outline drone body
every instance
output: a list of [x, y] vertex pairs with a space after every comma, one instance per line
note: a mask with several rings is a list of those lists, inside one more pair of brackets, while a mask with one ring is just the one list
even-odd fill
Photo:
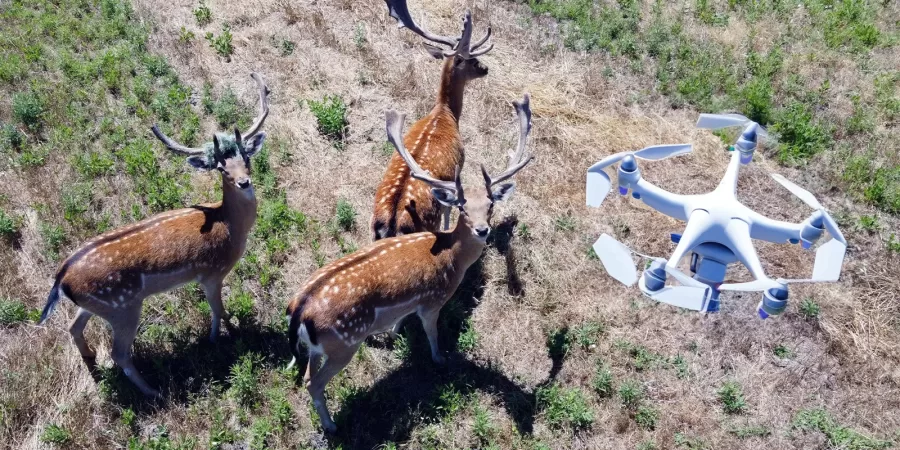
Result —
[[[680, 195], [663, 190], [642, 177], [635, 158], [657, 160], [690, 152], [690, 144], [653, 146], [636, 152], [611, 155], [588, 169], [587, 186], [587, 205], [599, 207], [611, 187], [611, 181], [602, 169], [621, 160], [616, 176], [620, 195], [631, 195], [663, 214], [687, 223], [682, 235], [672, 234], [672, 240], [678, 244], [668, 259], [648, 257], [653, 261], [640, 278], [639, 287], [644, 294], [658, 301], [703, 312], [719, 311], [719, 291], [762, 291], [764, 295], [757, 311], [762, 318], [781, 313], [786, 307], [788, 296], [787, 283], [798, 282], [837, 281], [846, 247], [844, 239], [833, 220], [811, 194], [778, 175], [772, 177], [817, 210], [802, 223], [791, 223], [768, 218], [741, 204], [735, 195], [740, 166], [751, 163], [758, 136], [765, 132], [756, 124], [739, 115], [702, 115], [698, 123], [700, 128], [719, 128], [727, 126], [747, 125], [736, 144], [724, 177], [712, 192], [698, 195]], [[806, 249], [823, 236], [825, 229], [835, 238], [818, 248], [813, 278], [804, 280], [773, 280], [766, 275], [753, 244], [754, 239], [783, 244], [801, 242]], [[629, 286], [639, 280], [631, 256], [631, 250], [608, 235], [602, 235], [593, 248], [612, 277]], [[756, 280], [747, 283], [723, 284], [727, 267], [734, 262], [742, 263]], [[692, 277], [679, 270], [676, 264], [690, 253]], [[667, 275], [673, 276], [681, 285], [666, 286]]]

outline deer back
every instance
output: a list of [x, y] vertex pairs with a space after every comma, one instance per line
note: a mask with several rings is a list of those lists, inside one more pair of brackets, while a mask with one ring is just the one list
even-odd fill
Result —
[[[409, 169], [403, 160], [395, 153], [390, 160], [384, 176], [376, 191], [372, 222], [373, 240], [425, 231], [436, 232], [440, 230], [440, 218], [441, 206], [434, 198], [428, 185], [411, 177]], [[422, 168], [429, 171], [436, 179], [453, 180], [457, 166], [462, 166], [464, 162], [464, 151], [460, 138], [457, 123], [452, 114], [446, 106], [439, 105], [431, 113], [414, 124], [404, 138], [404, 144]]]

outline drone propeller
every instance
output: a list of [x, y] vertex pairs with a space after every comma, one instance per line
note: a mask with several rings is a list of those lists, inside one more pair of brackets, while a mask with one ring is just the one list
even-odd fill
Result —
[[783, 288], [790, 284], [799, 283], [811, 283], [835, 281], [837, 280], [829, 280], [819, 279], [814, 276], [814, 278], [808, 279], [788, 279], [780, 278], [776, 280], [766, 278], [758, 279], [753, 281], [740, 283], [723, 284], [718, 287], [718, 290], [723, 291], [761, 292], [774, 288]]
[[674, 156], [691, 152], [692, 148], [692, 144], [674, 144], [672, 145], [660, 145], [652, 146], [633, 152], [621, 152], [607, 157], [592, 166], [588, 169], [587, 182], [587, 205], [592, 206], [599, 207], [602, 203], [611, 188], [611, 182], [609, 176], [602, 170], [605, 168], [620, 161], [630, 155], [641, 159], [654, 161], [661, 160]]
[[706, 285], [692, 278], [677, 268], [665, 265], [666, 261], [664, 258], [655, 257], [636, 252], [607, 234], [602, 234], [592, 246], [610, 276], [627, 286], [632, 286], [638, 279], [636, 267], [631, 257], [632, 253], [645, 258], [663, 263], [666, 272], [683, 285], [696, 288], [707, 288]]
[[[723, 128], [748, 125], [755, 122], [745, 116], [738, 114], [701, 114], [696, 125], [698, 128], [715, 130]], [[769, 138], [769, 134], [761, 125], [757, 124], [756, 133], [764, 138]]]
[[817, 251], [813, 274], [813, 279], [821, 281], [837, 281], [839, 277], [843, 260], [846, 250], [847, 243], [834, 220], [821, 203], [808, 191], [778, 174], [771, 174], [772, 178], [809, 206], [820, 212], [825, 227], [834, 239], [819, 247]]
[[708, 304], [706, 297], [709, 288], [705, 287], [681, 286], [667, 286], [656, 293], [652, 293], [651, 298], [659, 302], [664, 303], [678, 307], [698, 311], [705, 311]]

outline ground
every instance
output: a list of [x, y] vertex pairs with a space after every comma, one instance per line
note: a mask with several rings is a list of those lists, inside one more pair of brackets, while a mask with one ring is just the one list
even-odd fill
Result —
[[[450, 359], [447, 368], [433, 365], [420, 323], [407, 320], [402, 339], [372, 338], [327, 391], [339, 430], [336, 436], [324, 436], [305, 389], [291, 370], [283, 312], [288, 298], [317, 267], [367, 244], [374, 191], [392, 151], [385, 145], [384, 111], [391, 107], [418, 119], [433, 106], [440, 68], [409, 30], [398, 30], [381, 0], [335, 1], [171, 2], [94, 0], [0, 2], [0, 343], [0, 445], [9, 448], [639, 448], [821, 448], [876, 449], [900, 445], [900, 283], [891, 269], [898, 264], [900, 219], [900, 71], [900, 11], [896, 2], [855, 0], [607, 1], [571, 0], [474, 2], [412, 1], [413, 16], [438, 34], [454, 33], [465, 5], [472, 9], [477, 35], [490, 23], [496, 48], [483, 59], [491, 74], [469, 85], [460, 127], [466, 151], [465, 181], [478, 182], [478, 165], [499, 171], [518, 136], [511, 101], [531, 93], [534, 124], [529, 150], [537, 159], [516, 177], [517, 193], [496, 211], [490, 245], [441, 314], [441, 342]], [[758, 294], [724, 294], [721, 313], [703, 316], [654, 303], [608, 277], [589, 248], [598, 235], [607, 232], [646, 254], [667, 255], [674, 247], [668, 236], [683, 226], [630, 199], [610, 196], [599, 210], [584, 206], [585, 169], [606, 155], [660, 143], [692, 142], [693, 154], [641, 165], [645, 178], [678, 193], [712, 190], [724, 171], [735, 135], [694, 129], [698, 112], [739, 111], [767, 125], [775, 136], [740, 174], [739, 199], [773, 218], [800, 222], [813, 212], [768, 177], [776, 171], [812, 191], [837, 218], [850, 245], [840, 283], [793, 286], [787, 312], [763, 322], [755, 317]], [[86, 336], [98, 351], [98, 367], [91, 371], [78, 355], [66, 330], [76, 308], [65, 299], [46, 326], [35, 324], [61, 259], [90, 236], [164, 210], [219, 197], [218, 174], [196, 173], [179, 157], [167, 153], [148, 131], [153, 122], [187, 144], [201, 144], [215, 131], [248, 124], [257, 109], [251, 71], [262, 73], [271, 91], [265, 150], [254, 158], [254, 181], [262, 205], [245, 257], [226, 281], [225, 295], [233, 326], [214, 344], [208, 343], [209, 310], [197, 285], [146, 300], [135, 352], [137, 366], [166, 396], [158, 402], [143, 398], [110, 361], [108, 326], [94, 318]], [[814, 256], [798, 246], [757, 245], [769, 275], [802, 278], [810, 275]], [[746, 271], [734, 270], [728, 278], [746, 280]]]

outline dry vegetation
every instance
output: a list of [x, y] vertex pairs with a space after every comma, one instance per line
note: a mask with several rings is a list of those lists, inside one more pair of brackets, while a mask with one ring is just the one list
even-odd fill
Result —
[[[372, 340], [327, 390], [339, 436], [324, 438], [305, 391], [285, 367], [290, 358], [282, 315], [288, 295], [318, 266], [367, 243], [372, 196], [391, 152], [384, 144], [384, 109], [396, 108], [418, 118], [432, 106], [440, 64], [427, 56], [411, 33], [397, 30], [380, 0], [209, 2], [134, 0], [131, 8], [110, 0], [0, 2], [0, 315], [0, 445], [9, 448], [640, 448], [887, 448], [900, 442], [900, 286], [897, 277], [900, 202], [898, 5], [890, 1], [773, 0], [468, 2], [479, 26], [492, 23], [496, 49], [484, 58], [492, 73], [469, 87], [461, 127], [467, 153], [466, 178], [476, 180], [478, 164], [500, 168], [516, 134], [510, 101], [529, 91], [535, 116], [532, 149], [538, 159], [517, 177], [518, 193], [500, 210], [490, 246], [441, 316], [442, 346], [451, 352], [449, 368], [433, 366], [419, 322], [408, 321], [401, 341]], [[838, 216], [850, 243], [842, 283], [792, 287], [792, 301], [785, 315], [762, 322], [754, 316], [758, 295], [723, 295], [722, 312], [708, 318], [652, 303], [606, 276], [588, 248], [605, 231], [644, 252], [663, 256], [674, 248], [667, 236], [681, 225], [627, 199], [610, 198], [600, 210], [584, 207], [584, 171], [607, 154], [675, 140], [695, 143], [694, 154], [643, 166], [645, 177], [675, 192], [694, 193], [712, 189], [728, 161], [722, 138], [692, 128], [698, 111], [736, 109], [768, 124], [780, 136], [741, 175], [738, 194], [745, 203], [774, 218], [798, 221], [811, 212], [767, 177], [776, 170], [810, 189]], [[107, 326], [95, 318], [86, 334], [98, 351], [101, 368], [89, 372], [65, 332], [75, 308], [66, 302], [45, 328], [33, 324], [60, 258], [85, 238], [164, 209], [217, 197], [216, 176], [195, 173], [151, 140], [149, 125], [156, 122], [190, 146], [216, 130], [249, 120], [255, 103], [250, 71], [262, 72], [272, 92], [266, 151], [255, 159], [261, 213], [245, 259], [227, 281], [226, 298], [237, 329], [213, 346], [205, 340], [210, 315], [196, 285], [148, 300], [134, 354], [139, 369], [168, 395], [164, 402], [147, 401], [111, 366]], [[813, 256], [797, 247], [758, 245], [767, 270], [775, 276], [803, 277], [811, 271]], [[436, 32], [456, 30], [462, 1], [411, 1], [413, 13]]]

